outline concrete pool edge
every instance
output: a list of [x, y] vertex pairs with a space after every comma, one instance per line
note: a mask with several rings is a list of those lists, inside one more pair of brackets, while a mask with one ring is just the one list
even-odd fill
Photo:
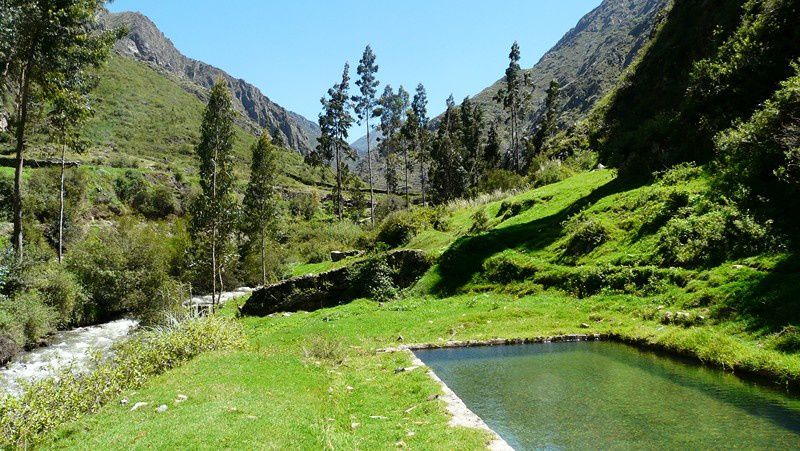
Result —
[[425, 368], [429, 377], [438, 383], [443, 393], [441, 399], [445, 401], [447, 409], [451, 416], [449, 423], [450, 427], [463, 427], [482, 430], [487, 432], [493, 436], [492, 440], [486, 445], [488, 449], [494, 451], [513, 451], [513, 449], [499, 434], [488, 426], [480, 417], [467, 407], [463, 400], [450, 389], [442, 379], [437, 376], [433, 370], [414, 354], [413, 350], [409, 349], [397, 349], [396, 351], [408, 352], [411, 357], [413, 367]]
[[696, 350], [689, 348], [679, 348], [638, 336], [631, 336], [615, 332], [600, 333], [570, 334], [547, 336], [540, 336], [524, 338], [496, 338], [483, 340], [443, 341], [435, 343], [428, 343], [406, 344], [387, 348], [377, 349], [377, 352], [386, 352], [423, 350], [449, 348], [494, 346], [547, 343], [578, 341], [612, 341], [629, 345], [640, 349], [687, 360], [687, 362], [718, 369], [735, 375], [740, 378], [757, 382], [763, 385], [772, 386], [798, 393], [800, 393], [800, 376], [787, 373], [778, 368], [754, 368], [742, 362], [726, 363], [703, 358]]

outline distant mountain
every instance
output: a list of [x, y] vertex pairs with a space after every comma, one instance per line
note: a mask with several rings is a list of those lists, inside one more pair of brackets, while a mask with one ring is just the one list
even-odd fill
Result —
[[[364, 156], [367, 151], [367, 139], [366, 134], [360, 138], [352, 143], [351, 142], [351, 147], [356, 150], [359, 156]], [[377, 146], [378, 142], [382, 135], [378, 130], [370, 131], [370, 148], [374, 150]]]
[[[561, 124], [569, 124], [583, 117], [615, 84], [622, 72], [634, 61], [640, 50], [650, 38], [662, 10], [669, 4], [671, 0], [604, 0], [598, 7], [583, 17], [574, 28], [570, 31], [530, 69], [526, 70], [534, 86], [530, 122], [538, 121], [544, 109], [545, 92], [551, 80], [557, 80], [561, 85]], [[482, 106], [490, 119], [502, 117], [501, 107], [492, 99], [504, 83], [502, 79], [473, 97]], [[525, 52], [525, 43], [521, 42], [522, 51]]]
[[[648, 41], [662, 11], [671, 0], [604, 0], [599, 6], [589, 13], [531, 68], [526, 70], [534, 86], [530, 116], [526, 125], [530, 126], [538, 120], [544, 109], [545, 92], [551, 80], [558, 80], [562, 86], [561, 99], [562, 112], [560, 119], [562, 124], [569, 124], [583, 117], [615, 84], [621, 74], [634, 60], [643, 46]], [[493, 97], [504, 84], [502, 79], [474, 96], [473, 100], [483, 107], [486, 119], [490, 121], [505, 116]], [[361, 151], [366, 149], [366, 138], [362, 137], [351, 145]], [[523, 54], [526, 50], [526, 42], [520, 42]], [[504, 71], [505, 67], [498, 67], [499, 75]]]
[[202, 100], [206, 99], [208, 89], [220, 78], [224, 79], [232, 90], [236, 106], [242, 113], [247, 123], [241, 125], [245, 128], [255, 132], [267, 126], [272, 134], [280, 132], [288, 146], [304, 154], [315, 147], [319, 131], [317, 124], [296, 113], [287, 110], [269, 99], [259, 89], [243, 80], [235, 78], [222, 70], [203, 62], [192, 59], [183, 55], [149, 18], [137, 12], [105, 13], [100, 16], [100, 24], [107, 28], [125, 26], [130, 34], [116, 43], [115, 50], [120, 55], [147, 63], [158, 70], [180, 78], [186, 82], [182, 84], [184, 89], [196, 95]]

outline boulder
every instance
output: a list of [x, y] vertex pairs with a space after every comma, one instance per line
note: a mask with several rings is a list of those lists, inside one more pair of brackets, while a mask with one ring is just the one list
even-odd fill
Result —
[[4, 366], [16, 355], [22, 351], [21, 347], [15, 342], [12, 338], [5, 335], [0, 335], [0, 366]]

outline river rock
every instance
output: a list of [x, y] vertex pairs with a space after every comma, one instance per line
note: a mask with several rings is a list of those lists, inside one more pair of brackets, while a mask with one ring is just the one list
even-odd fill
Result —
[[12, 339], [9, 337], [4, 335], [0, 335], [0, 367], [6, 364], [16, 355], [22, 351], [21, 347]]

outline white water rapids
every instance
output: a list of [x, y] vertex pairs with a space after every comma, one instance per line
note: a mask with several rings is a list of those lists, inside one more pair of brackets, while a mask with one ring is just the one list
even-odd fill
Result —
[[[129, 319], [122, 319], [102, 324], [59, 331], [48, 340], [49, 345], [19, 354], [5, 367], [0, 368], [0, 397], [5, 393], [20, 394], [21, 382], [38, 380], [52, 375], [60, 369], [69, 366], [78, 370], [85, 369], [89, 363], [93, 352], [99, 352], [103, 355], [108, 355], [113, 345], [130, 334], [138, 325], [137, 321]], [[246, 294], [253, 290], [247, 288], [242, 288], [235, 291], [221, 293], [221, 303]], [[211, 296], [197, 296], [184, 303], [188, 307], [208, 305], [211, 301]]]

